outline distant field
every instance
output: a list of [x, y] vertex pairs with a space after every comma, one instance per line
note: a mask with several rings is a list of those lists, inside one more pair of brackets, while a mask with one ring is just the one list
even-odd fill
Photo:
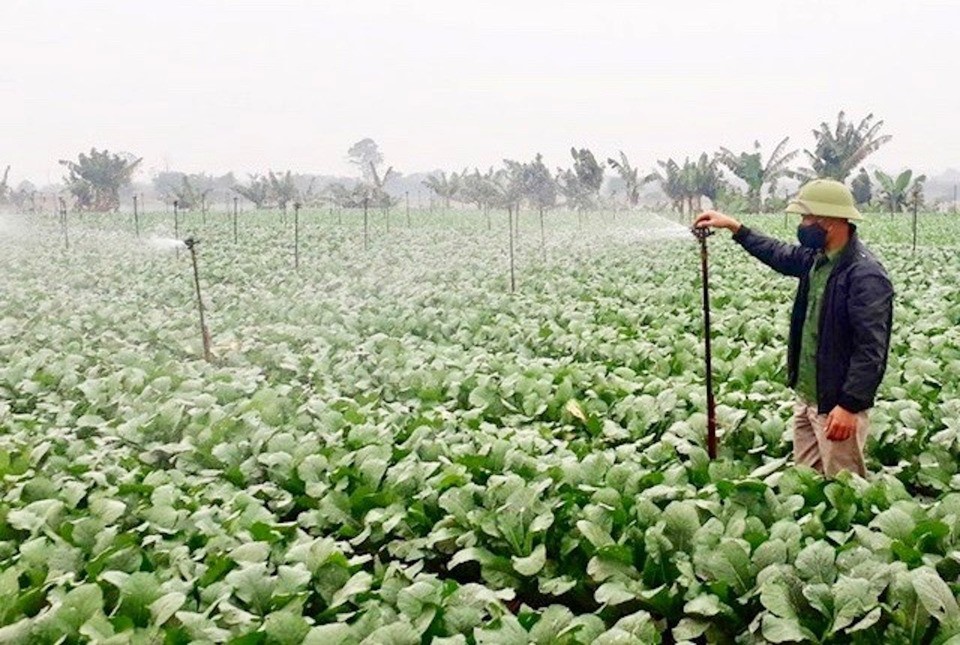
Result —
[[[181, 215], [180, 236], [197, 235], [201, 281], [215, 361], [203, 362], [189, 254], [172, 249], [173, 213], [147, 213], [137, 239], [131, 215], [69, 215], [69, 251], [55, 218], [0, 217], [0, 626], [0, 642], [470, 643], [793, 642], [931, 643], [960, 635], [960, 223], [956, 216], [921, 214], [916, 255], [908, 216], [872, 215], [860, 232], [888, 269], [896, 290], [893, 346], [868, 445], [870, 482], [847, 477], [831, 482], [788, 465], [791, 394], [784, 385], [786, 331], [795, 283], [760, 266], [722, 233], [710, 238], [715, 374], [722, 449], [715, 464], [706, 459], [698, 250], [692, 238], [665, 215], [619, 213], [547, 213], [543, 236], [536, 212], [522, 211], [516, 246], [516, 293], [510, 294], [506, 213], [462, 211], [405, 213], [402, 207], [388, 216], [371, 210], [366, 251], [361, 212], [301, 211], [299, 270], [294, 272], [294, 212], [241, 213], [235, 245], [232, 218], [223, 212]], [[758, 214], [747, 223], [792, 240], [797, 219]]]

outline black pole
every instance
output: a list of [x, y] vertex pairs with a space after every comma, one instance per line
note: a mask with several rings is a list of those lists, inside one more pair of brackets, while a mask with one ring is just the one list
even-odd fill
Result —
[[299, 269], [299, 214], [301, 206], [299, 202], [294, 202], [295, 238], [295, 269]]
[[363, 202], [364, 222], [364, 250], [368, 250], [368, 198], [364, 198]]
[[196, 252], [195, 247], [199, 241], [189, 237], [184, 243], [190, 251], [197, 299], [202, 339], [204, 358], [207, 362], [212, 362], [211, 340], [210, 335], [205, 323], [205, 317], [203, 304], [201, 295]]
[[509, 206], [508, 209], [509, 218], [508, 223], [508, 227], [510, 232], [509, 237], [510, 270], [510, 283], [511, 293], [515, 292], [515, 279], [514, 256], [514, 241], [513, 206]]
[[[174, 235], [175, 239], [179, 240], [179, 221], [178, 200], [174, 200], [173, 204], [174, 218]], [[179, 258], [179, 244], [176, 248], [176, 254], [178, 260]]]
[[238, 240], [238, 197], [233, 197], [233, 225], [234, 243], [237, 244]]
[[133, 195], [133, 203], [135, 230], [136, 235], [139, 239], [140, 233], [139, 224], [138, 201], [137, 195]]
[[66, 250], [69, 250], [69, 237], [67, 217], [67, 209], [65, 200], [61, 197], [59, 198], [60, 210], [60, 216]]
[[541, 236], [541, 245], [542, 255], [543, 261], [546, 261], [545, 241], [544, 218], [544, 208], [540, 206], [539, 211], [540, 224]]
[[711, 460], [715, 459], [717, 454], [715, 401], [712, 384], [712, 361], [709, 288], [707, 237], [714, 232], [706, 227], [696, 227], [691, 230], [700, 244], [704, 331], [707, 408], [707, 432], [708, 454]]
[[912, 253], [915, 254], [917, 242], [917, 220], [919, 197], [919, 192], [915, 190], [914, 195], [913, 205], [912, 232], [913, 236]]

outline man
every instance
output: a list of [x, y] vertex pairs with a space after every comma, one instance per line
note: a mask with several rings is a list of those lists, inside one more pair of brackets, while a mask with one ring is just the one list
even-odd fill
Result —
[[864, 219], [855, 207], [851, 192], [839, 181], [820, 179], [806, 183], [785, 210], [803, 216], [797, 232], [800, 246], [788, 244], [753, 231], [731, 217], [715, 211], [702, 212], [695, 225], [730, 229], [735, 240], [756, 258], [782, 274], [800, 278], [790, 325], [788, 349], [788, 383], [797, 393], [793, 424], [795, 462], [815, 468], [829, 477], [845, 469], [866, 477], [863, 450], [869, 430], [867, 412], [874, 404], [876, 392], [885, 371], [891, 331], [893, 287], [883, 267], [860, 241], [853, 221]]

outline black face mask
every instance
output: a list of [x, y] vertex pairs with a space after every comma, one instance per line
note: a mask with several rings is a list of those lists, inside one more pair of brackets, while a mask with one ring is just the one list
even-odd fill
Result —
[[817, 223], [807, 225], [799, 225], [797, 231], [797, 237], [801, 245], [804, 247], [816, 250], [821, 250], [825, 248], [827, 239], [827, 230]]

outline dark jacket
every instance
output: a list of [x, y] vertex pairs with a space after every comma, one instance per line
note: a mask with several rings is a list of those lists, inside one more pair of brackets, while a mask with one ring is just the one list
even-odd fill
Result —
[[[818, 409], [821, 414], [829, 413], [836, 405], [855, 413], [872, 407], [885, 370], [891, 334], [893, 288], [884, 268], [859, 240], [856, 229], [853, 225], [851, 237], [827, 280], [820, 314], [816, 368]], [[780, 273], [800, 279], [791, 318], [788, 348], [788, 386], [794, 387], [797, 380], [802, 329], [807, 307], [810, 271], [820, 252], [771, 238], [744, 226], [732, 237], [752, 255]]]

